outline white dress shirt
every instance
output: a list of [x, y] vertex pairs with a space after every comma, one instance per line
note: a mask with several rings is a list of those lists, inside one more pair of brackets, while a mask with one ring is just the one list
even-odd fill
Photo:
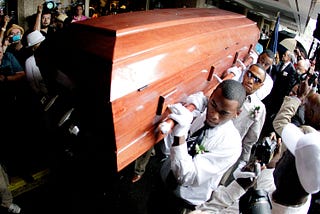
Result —
[[[259, 98], [254, 94], [248, 96], [243, 105], [242, 110], [239, 116], [233, 120], [235, 126], [238, 130], [242, 139], [242, 147], [243, 147], [241, 156], [240, 160], [248, 162], [251, 154], [251, 149], [253, 145], [257, 142], [259, 138], [265, 121], [266, 115], [266, 110], [265, 106]], [[253, 117], [253, 111], [256, 107], [260, 107], [259, 112]]]
[[39, 67], [36, 64], [35, 58], [34, 55], [32, 55], [26, 60], [25, 65], [25, 69], [27, 81], [28, 81], [31, 87], [37, 94], [44, 95], [48, 93], [48, 91], [41, 74], [40, 71]]
[[[241, 142], [241, 138], [238, 131], [234, 126], [233, 122], [231, 120], [212, 129], [207, 129], [201, 144], [205, 147], [206, 152], [203, 154], [196, 154], [193, 158], [188, 154], [187, 145], [186, 143], [178, 146], [171, 147], [170, 152], [170, 158], [167, 158], [161, 169], [161, 176], [164, 181], [171, 169], [177, 180], [180, 185], [179, 185], [174, 192], [177, 196], [185, 200], [193, 205], [200, 205], [209, 199], [212, 193], [217, 187], [224, 173], [236, 162], [240, 155], [242, 149]], [[195, 126], [203, 125], [206, 114], [206, 110], [193, 123], [190, 130], [193, 131]], [[173, 138], [169, 133], [168, 138]]]

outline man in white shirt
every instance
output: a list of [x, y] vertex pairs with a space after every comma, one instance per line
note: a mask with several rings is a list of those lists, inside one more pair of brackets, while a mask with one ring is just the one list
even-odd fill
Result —
[[[161, 169], [161, 177], [168, 185], [170, 176], [176, 181], [176, 185], [172, 188], [175, 195], [189, 205], [193, 206], [202, 204], [210, 198], [211, 194], [217, 187], [222, 176], [226, 171], [230, 167], [236, 162], [241, 153], [241, 138], [238, 131], [234, 126], [232, 120], [240, 114], [242, 105], [245, 99], [245, 89], [238, 81], [232, 80], [225, 80], [216, 87], [208, 100], [202, 93], [192, 94], [187, 100], [186, 104], [193, 104], [200, 115], [193, 120], [193, 113], [179, 103], [169, 106], [172, 113], [168, 116], [176, 122], [176, 124], [171, 133], [169, 133], [165, 139], [167, 151], [163, 151], [170, 155], [165, 161]], [[189, 137], [201, 128], [205, 128], [203, 133], [204, 135], [195, 147], [195, 152], [192, 157], [188, 152], [188, 148], [186, 138], [190, 129]]]

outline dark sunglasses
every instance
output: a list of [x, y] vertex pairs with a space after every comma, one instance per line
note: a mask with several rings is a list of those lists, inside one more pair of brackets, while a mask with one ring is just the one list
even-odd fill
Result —
[[255, 75], [254, 75], [249, 69], [246, 73], [249, 78], [253, 78], [255, 84], [256, 83], [262, 83], [262, 80]]

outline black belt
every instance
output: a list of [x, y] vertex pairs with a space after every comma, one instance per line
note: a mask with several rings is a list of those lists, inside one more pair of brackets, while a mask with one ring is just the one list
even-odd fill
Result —
[[305, 204], [308, 199], [308, 196], [303, 196], [305, 197], [298, 198], [294, 201], [291, 201], [289, 202], [285, 200], [277, 198], [277, 196], [276, 192], [273, 192], [272, 196], [272, 200], [278, 204], [285, 206], [298, 207], [299, 207], [304, 204]]

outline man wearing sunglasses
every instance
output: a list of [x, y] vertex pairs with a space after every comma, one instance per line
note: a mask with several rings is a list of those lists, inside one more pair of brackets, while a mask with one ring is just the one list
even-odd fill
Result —
[[240, 157], [237, 163], [232, 166], [225, 174], [222, 179], [220, 183], [223, 185], [227, 186], [230, 182], [234, 180], [232, 173], [239, 165], [243, 165], [249, 161], [252, 147], [259, 139], [265, 120], [266, 116], [266, 110], [265, 106], [262, 102], [257, 96], [255, 92], [263, 86], [266, 78], [266, 72], [264, 68], [261, 64], [254, 64], [249, 67], [249, 69], [244, 73], [243, 77], [242, 84], [245, 88], [247, 97], [243, 105], [241, 110], [241, 114], [237, 117], [233, 119], [234, 125], [238, 130], [242, 139], [242, 152]]
[[[266, 71], [267, 73], [266, 78], [264, 82], [263, 87], [261, 87], [255, 92], [258, 97], [260, 100], [264, 100], [270, 93], [273, 87], [274, 72], [274, 68], [273, 64], [274, 60], [274, 54], [271, 50], [267, 49], [266, 49], [259, 56], [255, 56], [257, 55], [251, 53], [252, 51], [250, 53], [246, 58], [243, 62], [239, 61], [238, 62], [242, 65], [240, 66], [234, 66], [228, 69], [227, 72], [229, 73], [233, 73], [234, 75], [233, 79], [241, 82], [246, 71], [250, 65], [257, 63], [261, 64]], [[251, 59], [250, 61], [247, 59]]]

